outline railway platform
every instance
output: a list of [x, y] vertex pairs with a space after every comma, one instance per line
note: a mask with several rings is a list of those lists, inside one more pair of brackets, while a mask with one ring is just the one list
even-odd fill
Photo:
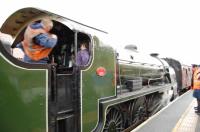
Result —
[[151, 117], [133, 130], [130, 132], [200, 132], [200, 115], [196, 114], [194, 110], [194, 108], [197, 104], [195, 99], [192, 96], [192, 90], [190, 90], [183, 95], [178, 98], [172, 102], [167, 106], [163, 109]]

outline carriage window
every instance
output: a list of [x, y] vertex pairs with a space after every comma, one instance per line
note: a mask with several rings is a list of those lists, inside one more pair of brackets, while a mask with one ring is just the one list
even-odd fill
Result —
[[76, 63], [78, 66], [85, 67], [89, 65], [91, 58], [91, 41], [90, 37], [86, 34], [82, 33], [79, 32], [77, 35], [77, 50], [76, 59]]

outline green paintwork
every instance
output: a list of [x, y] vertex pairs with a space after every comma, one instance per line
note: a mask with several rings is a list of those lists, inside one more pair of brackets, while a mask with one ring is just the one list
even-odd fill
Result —
[[0, 98], [0, 132], [46, 132], [46, 70], [28, 70], [19, 68], [12, 65], [2, 58], [1, 54], [0, 57]]
[[[91, 67], [87, 70], [82, 72], [82, 127], [83, 132], [89, 132], [93, 130], [97, 124], [98, 122], [98, 99], [115, 95], [115, 76], [114, 78], [115, 63], [114, 50], [110, 47], [105, 45], [96, 37], [94, 37], [94, 56], [93, 61]], [[106, 69], [106, 75], [102, 77], [96, 75], [96, 69], [101, 66]]]
[[149, 66], [145, 66], [141, 64], [139, 66], [137, 63], [137, 65], [133, 63], [134, 64], [126, 64], [120, 63], [120, 72], [121, 76], [126, 76], [139, 77], [154, 78], [160, 78], [163, 74], [163, 67], [157, 68], [159, 67]]

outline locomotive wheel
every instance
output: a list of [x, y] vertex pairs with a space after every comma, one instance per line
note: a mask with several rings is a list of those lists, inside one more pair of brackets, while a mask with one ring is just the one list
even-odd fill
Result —
[[129, 109], [131, 114], [130, 121], [130, 125], [135, 126], [139, 125], [140, 123], [144, 121], [147, 117], [147, 109], [146, 104], [145, 97], [142, 97], [140, 98], [136, 100], [135, 100], [129, 104]]
[[150, 116], [157, 112], [161, 107], [161, 103], [160, 100], [161, 100], [159, 96], [159, 95], [154, 96], [156, 95], [151, 95], [149, 96], [148, 96], [146, 100], [147, 106], [148, 116]]
[[154, 101], [155, 103], [154, 99], [154, 95], [149, 95], [147, 98], [146, 103], [147, 101], [148, 115], [149, 116], [151, 116], [154, 110], [154, 105], [155, 107]]
[[116, 108], [113, 108], [109, 109], [107, 114], [106, 117], [106, 121], [105, 126], [103, 132], [120, 132], [124, 129], [123, 125], [123, 121], [124, 122], [122, 113]]
[[[138, 118], [135, 119], [135, 121], [133, 121], [133, 113], [134, 113], [135, 105], [137, 100], [134, 100], [134, 101], [129, 103], [128, 110], [130, 114], [130, 120], [129, 120], [129, 125], [135, 124], [136, 123], [137, 124], [136, 122], [139, 122], [137, 121], [138, 120]], [[134, 122], [135, 122], [135, 123]]]

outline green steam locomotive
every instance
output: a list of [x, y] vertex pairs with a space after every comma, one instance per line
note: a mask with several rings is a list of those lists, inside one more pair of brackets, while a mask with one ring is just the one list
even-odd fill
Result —
[[[0, 40], [0, 63], [1, 67], [0, 72], [1, 73], [0, 80], [1, 93], [0, 100], [0, 127], [0, 132], [87, 132], [91, 131], [98, 132], [114, 132], [129, 131], [166, 105], [172, 97], [176, 97], [178, 95], [176, 75], [174, 68], [169, 65], [165, 60], [159, 58], [156, 54], [148, 55], [143, 55], [139, 53], [133, 45], [127, 45], [124, 50], [117, 51], [113, 48], [113, 44], [110, 40], [109, 35], [103, 31], [80, 23], [64, 17], [45, 11], [33, 8], [25, 8], [17, 11], [9, 17], [1, 27], [1, 32], [12, 35], [12, 41]], [[52, 52], [49, 56], [50, 60], [48, 64], [34, 64], [26, 63], [18, 59], [13, 56], [12, 48], [15, 48], [18, 43], [22, 41], [24, 32], [28, 24], [35, 21], [39, 21], [46, 16], [50, 17], [53, 21], [55, 27], [50, 31], [58, 36], [58, 43]], [[87, 41], [90, 58], [88, 64], [84, 66], [77, 66], [73, 58], [76, 57], [80, 41]]]

